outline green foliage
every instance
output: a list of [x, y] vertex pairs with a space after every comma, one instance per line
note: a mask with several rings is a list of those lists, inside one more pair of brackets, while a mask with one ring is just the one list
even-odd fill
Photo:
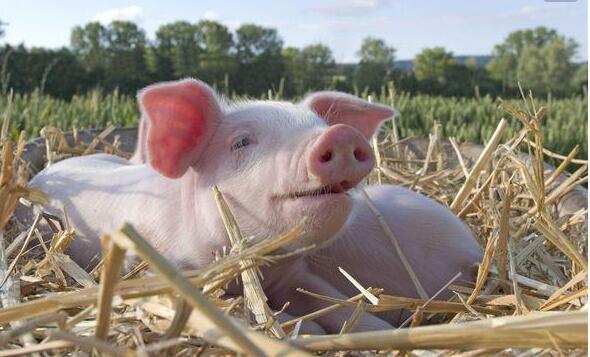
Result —
[[360, 62], [366, 62], [379, 63], [383, 64], [388, 67], [392, 67], [394, 62], [395, 56], [395, 49], [389, 46], [381, 39], [373, 37], [366, 37], [362, 42], [361, 47], [357, 53], [360, 59]]
[[232, 35], [227, 27], [214, 21], [207, 20], [203, 20], [196, 24], [198, 42], [202, 52], [199, 59], [198, 72], [198, 77], [208, 83], [215, 85], [222, 84], [227, 76], [232, 77], [237, 69], [237, 63], [231, 52], [234, 44]]
[[511, 32], [504, 42], [496, 46], [493, 52], [494, 58], [487, 67], [493, 79], [500, 80], [504, 88], [514, 88], [519, 81], [539, 95], [548, 93], [561, 94], [571, 90], [572, 76], [574, 72], [574, 65], [572, 60], [578, 46], [573, 40], [560, 35], [554, 30], [543, 27], [538, 28]]
[[487, 94], [494, 93], [495, 83], [489, 77], [488, 73], [478, 64], [476, 59], [472, 57], [467, 59], [464, 63], [459, 63], [454, 57], [453, 53], [448, 51], [441, 47], [423, 49], [416, 57], [414, 61], [414, 74], [421, 92], [426, 93], [451, 96], [479, 96], [482, 92]]
[[574, 73], [572, 77], [572, 86], [574, 89], [574, 91], [577, 91], [587, 87], [588, 83], [588, 64], [587, 62], [577, 66]]
[[71, 39], [71, 47], [95, 85], [110, 90], [117, 88], [127, 93], [134, 91], [148, 83], [147, 72], [147, 66], [145, 57], [146, 39], [145, 32], [134, 23], [126, 21], [115, 21], [106, 27], [97, 22], [92, 22], [82, 27], [78, 26], [72, 30]]
[[448, 77], [453, 67], [457, 64], [453, 57], [453, 53], [447, 51], [442, 47], [437, 47], [433, 48], [426, 48], [422, 50], [422, 52], [417, 55], [414, 61], [414, 74], [418, 80], [425, 80], [436, 81], [442, 83], [446, 83], [449, 79]]
[[156, 42], [153, 50], [155, 58], [156, 66], [152, 65], [152, 70], [157, 73], [161, 73], [166, 77], [170, 76], [178, 78], [196, 76], [199, 64], [199, 60], [202, 50], [198, 45], [197, 40], [197, 26], [185, 21], [179, 21], [172, 23], [163, 25], [156, 31]]
[[0, 47], [0, 95], [11, 89], [21, 93], [29, 92], [33, 88], [38, 88], [45, 93], [55, 97], [68, 98], [77, 93], [88, 91], [89, 83], [84, 69], [74, 54], [66, 48], [54, 49], [35, 48], [28, 50], [21, 45], [16, 47], [8, 46]]
[[234, 85], [237, 89], [239, 93], [247, 93], [255, 96], [259, 96], [265, 93], [269, 88], [274, 89], [278, 89], [279, 82], [284, 70], [284, 65], [281, 53], [283, 42], [275, 29], [263, 27], [253, 24], [245, 24], [236, 29], [236, 57], [238, 64], [238, 68]]
[[326, 46], [322, 44], [313, 44], [305, 47], [301, 50], [291, 47], [284, 49], [282, 53], [285, 69], [285, 77], [290, 85], [285, 90], [288, 97], [302, 94], [308, 91], [329, 88], [333, 79], [335, 67], [335, 62], [331, 50]]
[[356, 85], [363, 90], [367, 89], [371, 91], [379, 91], [381, 87], [388, 79], [393, 69], [395, 54], [395, 49], [389, 46], [381, 39], [371, 37], [367, 37], [362, 42], [361, 47], [357, 53], [360, 59], [360, 61], [356, 69], [355, 78]]
[[72, 51], [76, 54], [80, 61], [89, 72], [93, 72], [97, 75], [102, 75], [102, 72], [105, 70], [103, 61], [106, 57], [107, 37], [106, 28], [97, 22], [92, 22], [85, 25], [84, 27], [78, 26], [73, 29], [71, 33], [70, 44]]

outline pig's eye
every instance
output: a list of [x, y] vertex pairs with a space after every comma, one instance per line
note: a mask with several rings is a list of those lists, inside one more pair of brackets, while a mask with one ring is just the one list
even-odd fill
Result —
[[231, 150], [232, 152], [243, 148], [248, 146], [252, 144], [253, 142], [254, 141], [250, 138], [248, 137], [239, 137], [231, 146]]

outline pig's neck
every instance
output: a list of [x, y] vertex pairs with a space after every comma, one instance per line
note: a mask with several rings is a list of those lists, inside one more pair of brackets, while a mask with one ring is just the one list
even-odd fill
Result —
[[219, 229], [216, 218], [218, 214], [213, 201], [213, 195], [211, 191], [200, 187], [199, 176], [196, 172], [191, 172], [178, 179], [178, 196], [172, 199], [176, 200], [177, 208], [171, 218], [177, 225], [178, 236], [181, 241], [178, 251], [174, 253], [176, 259], [181, 261], [183, 266], [187, 268], [201, 268], [211, 263], [214, 259], [214, 251], [221, 251], [224, 246], [230, 247], [226, 232]]

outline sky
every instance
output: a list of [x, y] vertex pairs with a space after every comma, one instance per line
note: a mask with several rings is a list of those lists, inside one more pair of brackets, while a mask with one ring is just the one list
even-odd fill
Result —
[[233, 30], [245, 23], [253, 23], [276, 28], [287, 46], [301, 47], [320, 42], [330, 46], [337, 62], [357, 62], [356, 53], [364, 37], [373, 36], [381, 38], [396, 49], [396, 59], [411, 59], [424, 48], [441, 46], [457, 55], [481, 55], [490, 54], [495, 44], [502, 42], [511, 31], [543, 25], [557, 30], [562, 34], [575, 40], [580, 45], [576, 61], [585, 61], [588, 57], [588, 5], [586, 0], [476, 0], [305, 0], [288, 1], [272, 0], [194, 1], [186, 0], [173, 1], [69, 0], [0, 0], [0, 20], [8, 24], [0, 43], [21, 44], [28, 46], [55, 48], [68, 45], [71, 28], [92, 21], [109, 22], [117, 19], [134, 21], [145, 30], [148, 38], [153, 39], [155, 32], [160, 25], [178, 20], [196, 22], [203, 18], [221, 22]]

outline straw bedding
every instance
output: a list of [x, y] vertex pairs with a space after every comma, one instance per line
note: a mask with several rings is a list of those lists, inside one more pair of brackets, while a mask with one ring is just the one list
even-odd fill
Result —
[[[391, 183], [408, 187], [445, 204], [472, 227], [485, 254], [474, 284], [460, 287], [452, 281], [445, 287], [455, 292], [453, 300], [419, 299], [385, 295], [378, 287], [359, 287], [359, 294], [345, 301], [314, 295], [331, 302], [332, 306], [301, 318], [307, 320], [347, 304], [356, 308], [339, 335], [299, 336], [299, 320], [281, 321], [279, 312], [268, 309], [255, 267], [261, 264], [272, 264], [285, 258], [272, 252], [300, 236], [301, 228], [296, 226], [278, 238], [245, 247], [238, 225], [219, 190], [212, 189], [233, 247], [220, 255], [214, 264], [202, 270], [179, 272], [156, 252], [129, 224], [103, 237], [103, 261], [96, 270], [87, 273], [64, 253], [75, 234], [68, 224], [67, 214], [62, 217], [39, 215], [29, 227], [11, 218], [19, 200], [40, 203], [48, 197], [26, 186], [31, 167], [22, 158], [25, 145], [22, 135], [16, 143], [9, 137], [9, 113], [5, 113], [1, 135], [0, 210], [0, 356], [65, 354], [70, 355], [221, 355], [241, 353], [253, 355], [345, 355], [474, 356], [587, 355], [587, 209], [584, 185], [587, 179], [587, 161], [575, 159], [577, 148], [565, 157], [544, 150], [542, 136], [544, 108], [536, 108], [531, 96], [524, 97], [520, 109], [504, 105], [509, 120], [502, 119], [484, 147], [464, 145], [443, 138], [441, 126], [436, 124], [429, 139], [398, 138], [394, 121], [378, 140], [373, 140], [378, 165], [367, 181], [371, 184]], [[46, 161], [52, 162], [75, 155], [85, 155], [100, 151], [128, 157], [129, 153], [121, 149], [121, 139], [107, 140], [114, 128], [108, 128], [89, 142], [80, 141], [76, 132], [69, 144], [63, 132], [53, 128], [44, 128]], [[406, 328], [368, 333], [348, 333], [361, 313], [402, 308], [414, 312]], [[127, 251], [135, 251], [146, 262], [122, 277], [121, 264]], [[223, 286], [239, 277], [247, 284], [242, 297], [224, 298]], [[504, 135], [508, 120], [523, 128], [512, 139]], [[50, 240], [43, 240], [37, 228], [47, 222], [54, 232]], [[556, 168], [549, 171], [543, 163], [550, 157], [556, 157]], [[155, 275], [143, 274], [148, 264]]]

